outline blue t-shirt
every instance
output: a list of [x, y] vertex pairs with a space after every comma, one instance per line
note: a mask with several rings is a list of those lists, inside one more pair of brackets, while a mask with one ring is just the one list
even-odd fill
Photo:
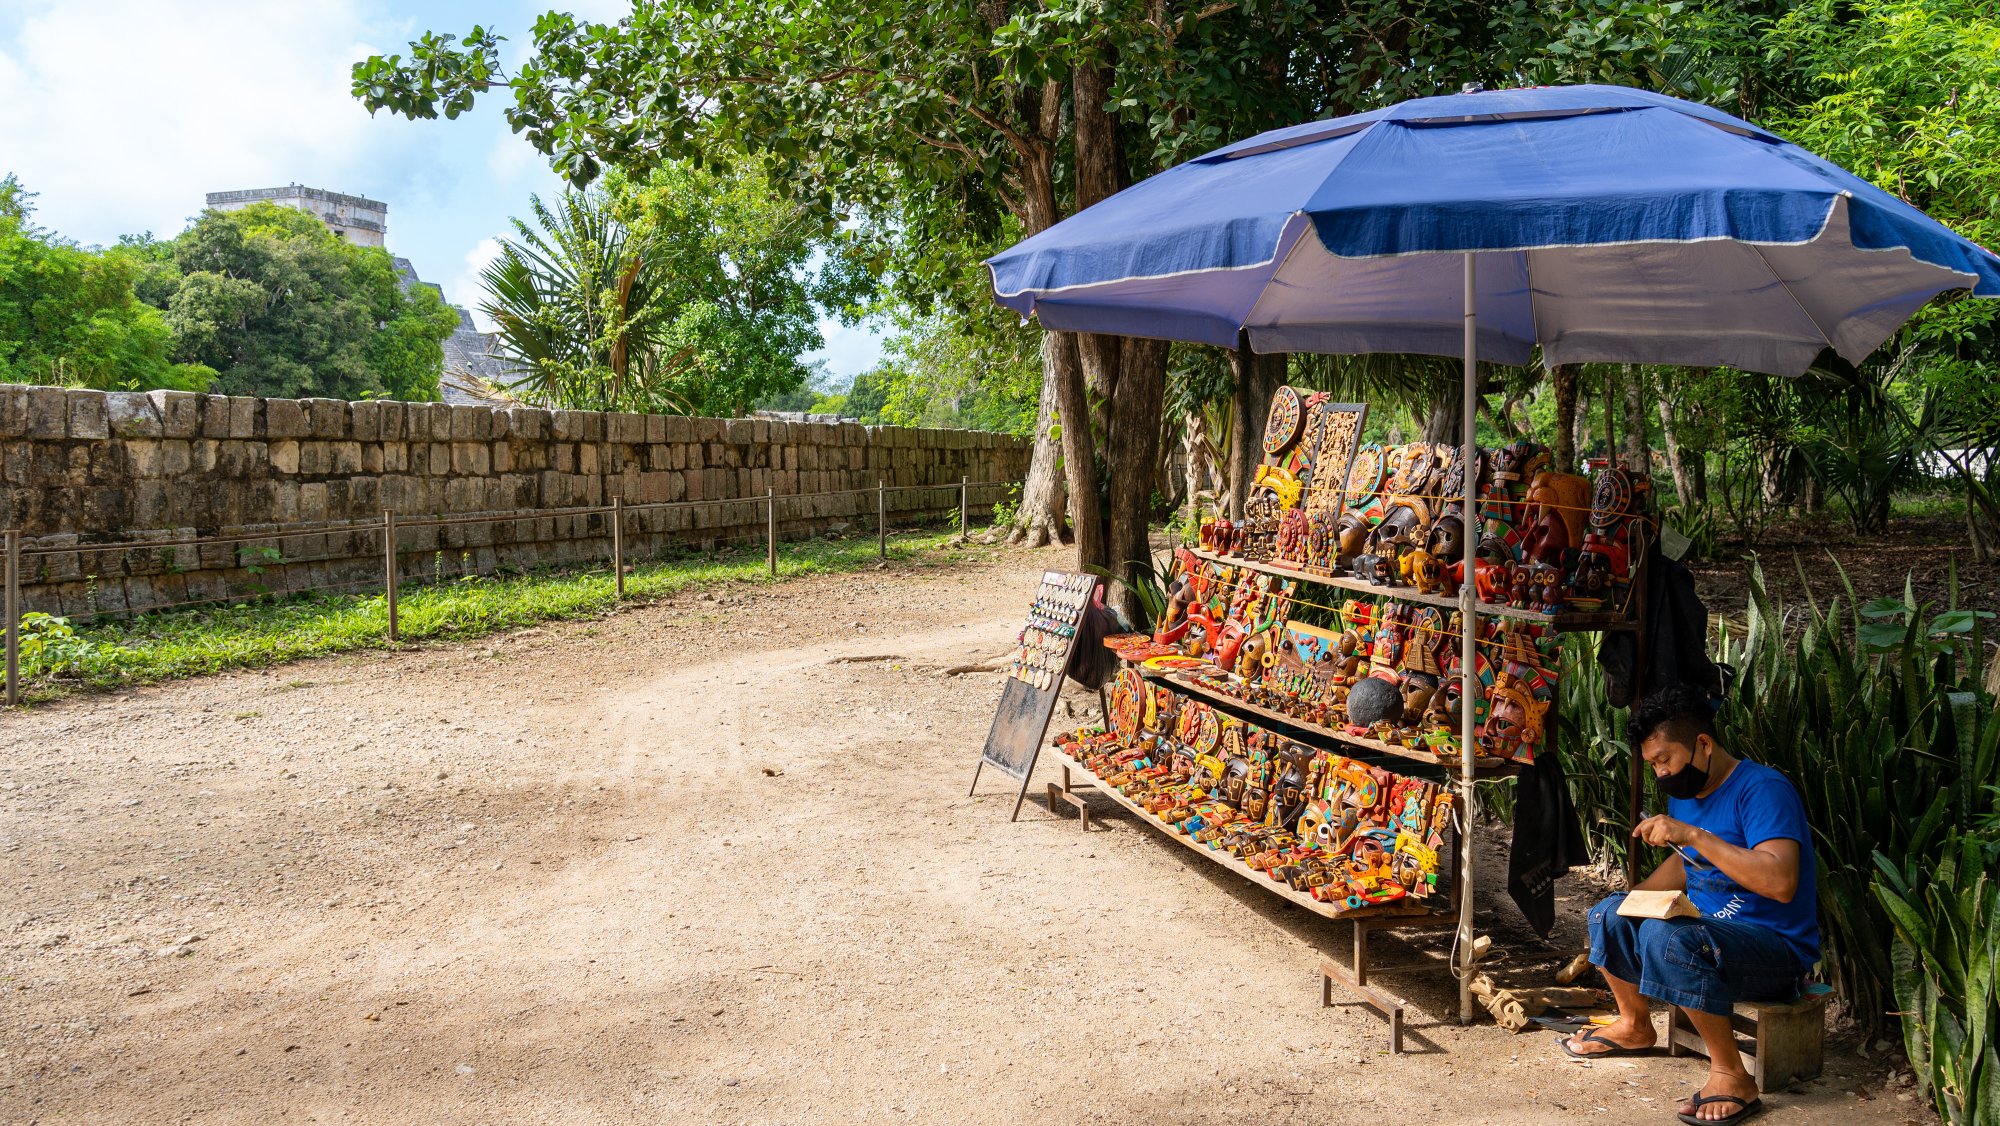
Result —
[[1819, 960], [1820, 932], [1817, 915], [1815, 851], [1801, 798], [1783, 774], [1763, 764], [1740, 760], [1719, 788], [1702, 799], [1668, 799], [1668, 815], [1744, 849], [1778, 838], [1794, 840], [1800, 845], [1800, 867], [1796, 894], [1784, 903], [1750, 892], [1690, 847], [1680, 848], [1687, 877], [1687, 896], [1705, 917], [1758, 924], [1779, 933], [1807, 967]]

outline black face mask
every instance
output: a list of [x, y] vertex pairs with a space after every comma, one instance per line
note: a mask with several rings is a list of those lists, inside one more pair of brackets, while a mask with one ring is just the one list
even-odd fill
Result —
[[1707, 786], [1709, 778], [1707, 770], [1696, 766], [1691, 758], [1689, 763], [1673, 773], [1662, 777], [1656, 777], [1656, 783], [1664, 794], [1675, 799], [1693, 799]]

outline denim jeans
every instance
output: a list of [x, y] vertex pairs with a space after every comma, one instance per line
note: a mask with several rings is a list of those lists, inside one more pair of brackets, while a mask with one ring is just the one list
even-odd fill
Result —
[[1594, 906], [1588, 913], [1591, 962], [1609, 974], [1637, 986], [1642, 995], [1691, 1010], [1727, 1015], [1736, 1001], [1785, 1001], [1798, 996], [1808, 970], [1776, 931], [1756, 924], [1707, 918], [1640, 919], [1617, 914], [1623, 895], [1612, 896]]

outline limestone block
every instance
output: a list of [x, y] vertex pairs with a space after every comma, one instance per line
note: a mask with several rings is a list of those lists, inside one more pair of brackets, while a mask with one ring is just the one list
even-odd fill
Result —
[[574, 473], [577, 461], [576, 446], [567, 442], [555, 444], [550, 451], [550, 468], [561, 473]]
[[26, 436], [31, 439], [61, 439], [68, 436], [69, 403], [62, 388], [34, 387], [27, 391], [26, 420]]
[[28, 429], [28, 388], [18, 385], [0, 385], [0, 439], [20, 438], [26, 434]]
[[125, 473], [134, 478], [156, 478], [162, 475], [160, 442], [152, 440], [133, 440], [122, 443], [125, 465]]
[[600, 471], [599, 447], [593, 442], [584, 442], [577, 447], [577, 458], [578, 472], [587, 475], [597, 475]]
[[448, 407], [450, 418], [449, 440], [456, 442], [482, 441], [486, 439], [486, 424], [490, 413], [487, 409], [470, 405], [453, 405]]
[[165, 482], [155, 480], [133, 481], [127, 491], [128, 514], [133, 526], [140, 528], [158, 528], [167, 525], [170, 515], [169, 491]]
[[445, 510], [452, 513], [470, 513], [478, 510], [481, 496], [478, 482], [467, 478], [458, 478], [446, 483], [444, 496]]
[[184, 440], [170, 440], [161, 443], [161, 464], [163, 476], [177, 477], [189, 474], [193, 467], [191, 443]]
[[680, 448], [683, 452], [682, 459], [684, 468], [691, 471], [706, 468], [707, 462], [705, 454], [705, 444], [698, 442], [691, 442]]
[[232, 437], [231, 430], [232, 407], [230, 397], [222, 395], [202, 395], [200, 399], [200, 436], [219, 439]]
[[657, 414], [645, 415], [646, 421], [646, 432], [645, 441], [650, 444], [664, 443], [667, 439], [666, 433], [667, 429], [666, 416]]
[[684, 482], [683, 494], [685, 499], [691, 501], [700, 501], [709, 499], [704, 477], [706, 471], [691, 469], [682, 474]]
[[606, 416], [607, 430], [607, 440], [615, 443], [636, 444], [646, 442], [646, 418], [642, 415], [630, 413], [615, 413]]
[[310, 437], [312, 427], [301, 400], [270, 399], [265, 404], [265, 417], [266, 435], [273, 439], [301, 439]]
[[695, 421], [690, 417], [677, 415], [655, 416], [660, 418], [664, 434], [662, 440], [671, 443], [685, 443], [695, 440]]
[[362, 444], [357, 441], [336, 441], [328, 444], [331, 456], [331, 473], [349, 475], [360, 472], [362, 465]]
[[550, 437], [551, 411], [535, 408], [512, 408], [507, 411], [508, 427], [510, 436], [519, 441], [545, 441]]
[[343, 400], [324, 398], [312, 398], [303, 401], [312, 429], [312, 436], [323, 439], [340, 439], [348, 436], [350, 429], [350, 419], [349, 404]]
[[755, 440], [755, 428], [751, 419], [726, 419], [723, 425], [723, 441], [734, 444], [749, 444]]
[[730, 498], [735, 492], [735, 482], [733, 470], [712, 468], [704, 471], [704, 493], [706, 499], [717, 500]]
[[606, 416], [599, 412], [583, 412], [582, 426], [583, 426], [584, 441], [601, 442], [606, 440]]
[[354, 514], [351, 508], [351, 488], [348, 479], [336, 478], [322, 483], [324, 499], [324, 519], [348, 519]]
[[489, 461], [492, 473], [503, 474], [509, 472], [512, 467], [512, 446], [510, 442], [505, 440], [499, 440], [491, 443], [489, 449]]
[[490, 450], [484, 442], [465, 441], [452, 444], [452, 466], [455, 473], [479, 476], [485, 476], [490, 470]]
[[162, 435], [162, 421], [154, 402], [147, 394], [135, 392], [113, 392], [106, 395], [105, 400], [110, 434], [122, 438], [156, 438]]
[[358, 444], [360, 448], [360, 467], [359, 472], [378, 475], [384, 471], [384, 462], [383, 447], [381, 443]]
[[440, 476], [451, 473], [451, 447], [446, 442], [434, 441], [426, 446], [426, 462], [422, 471], [432, 475]]
[[407, 412], [407, 404], [391, 401], [381, 401], [374, 404], [377, 408], [377, 439], [384, 442], [405, 440], [408, 435]]
[[754, 419], [752, 425], [752, 442], [758, 445], [768, 445], [771, 439], [770, 434], [772, 424], [769, 420], [761, 419]]
[[349, 431], [346, 436], [358, 441], [371, 442], [379, 440], [382, 403], [378, 401], [358, 401], [349, 404]]
[[102, 439], [110, 437], [106, 392], [74, 389], [66, 392], [68, 412], [68, 436], [73, 439]]
[[267, 436], [264, 406], [265, 400], [247, 396], [229, 396], [228, 401], [229, 415], [227, 438], [249, 439]]
[[307, 441], [299, 444], [300, 450], [299, 475], [304, 476], [319, 476], [328, 473], [331, 467], [330, 443], [318, 441]]
[[559, 410], [552, 413], [552, 431], [556, 441], [567, 442], [576, 442], [584, 440], [585, 429], [584, 422], [587, 412], [567, 410]]

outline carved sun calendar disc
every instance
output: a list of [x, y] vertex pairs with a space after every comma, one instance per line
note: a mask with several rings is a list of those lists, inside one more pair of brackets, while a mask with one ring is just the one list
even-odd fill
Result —
[[1266, 455], [1275, 455], [1293, 445], [1299, 438], [1303, 421], [1303, 409], [1298, 393], [1289, 386], [1281, 386], [1275, 394], [1267, 421], [1267, 428], [1263, 438], [1263, 447]]
[[1385, 461], [1383, 448], [1370, 443], [1356, 451], [1352, 467], [1347, 477], [1345, 502], [1348, 508], [1364, 508], [1372, 502], [1382, 483]]
[[1632, 497], [1631, 483], [1620, 470], [1608, 469], [1599, 473], [1594, 486], [1590, 522], [1593, 527], [1600, 529], [1608, 528], [1630, 508]]

